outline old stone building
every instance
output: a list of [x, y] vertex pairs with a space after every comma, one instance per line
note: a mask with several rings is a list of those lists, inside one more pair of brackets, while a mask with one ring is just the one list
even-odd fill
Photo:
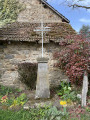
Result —
[[[60, 69], [54, 67], [54, 63], [56, 63], [56, 60], [53, 59], [53, 53], [56, 51], [60, 51], [61, 49], [60, 45], [59, 47], [59, 42], [64, 39], [65, 39], [67, 35], [74, 34], [75, 32], [69, 23], [69, 20], [57, 11], [51, 6], [46, 2], [43, 0], [19, 0], [20, 2], [26, 6], [24, 11], [23, 11], [19, 14], [16, 22], [8, 25], [3, 28], [0, 29], [0, 84], [6, 85], [9, 86], [21, 87], [22, 86], [23, 88], [26, 87], [21, 85], [23, 84], [19, 82], [18, 77], [18, 70], [17, 72], [18, 67], [18, 63], [28, 62], [33, 63], [37, 63], [37, 58], [40, 57], [41, 57], [41, 34], [42, 33], [33, 31], [38, 27], [40, 26], [40, 22], [42, 18], [41, 15], [43, 12], [43, 18], [44, 26], [46, 26], [50, 27], [50, 31], [44, 33], [44, 57], [48, 57], [49, 59], [48, 63], [49, 69], [49, 80], [50, 86], [55, 86], [59, 85], [61, 80], [68, 79]], [[41, 1], [42, 3], [42, 8], [41, 5]]]

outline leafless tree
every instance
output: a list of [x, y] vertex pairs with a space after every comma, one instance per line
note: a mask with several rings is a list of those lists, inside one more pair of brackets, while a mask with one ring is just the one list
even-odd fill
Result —
[[69, 7], [77, 8], [81, 8], [90, 9], [90, 2], [88, 5], [84, 5], [83, 2], [87, 2], [86, 3], [89, 1], [85, 0], [76, 0], [78, 1], [74, 0], [72, 0], [68, 1], [70, 0], [65, 0], [65, 2], [67, 2]]

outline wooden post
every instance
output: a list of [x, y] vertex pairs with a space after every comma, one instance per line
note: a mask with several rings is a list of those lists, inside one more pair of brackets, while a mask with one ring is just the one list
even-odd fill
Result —
[[86, 101], [88, 89], [88, 75], [86, 70], [84, 73], [83, 81], [82, 94], [82, 104], [81, 102], [83, 108], [84, 107], [86, 106]]

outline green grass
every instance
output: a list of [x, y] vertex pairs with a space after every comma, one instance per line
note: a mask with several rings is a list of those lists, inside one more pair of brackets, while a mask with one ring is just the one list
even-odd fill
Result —
[[15, 111], [17, 112], [13, 111], [5, 110], [0, 110], [0, 120], [39, 120], [40, 119], [39, 114], [36, 114], [37, 110], [36, 112], [34, 111], [29, 111], [25, 110]]
[[[0, 110], [0, 120], [41, 120], [43, 114], [43, 110], [41, 113], [38, 109], [32, 109], [30, 110], [24, 110], [16, 111], [4, 110]], [[82, 116], [81, 114], [81, 119], [80, 120], [90, 120], [90, 115], [88, 114], [83, 114]], [[79, 120], [77, 118], [71, 118], [73, 119], [68, 119], [71, 120]]]

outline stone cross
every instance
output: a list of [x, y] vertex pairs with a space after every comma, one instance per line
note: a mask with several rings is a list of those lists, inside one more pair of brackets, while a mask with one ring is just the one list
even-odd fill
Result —
[[[43, 42], [44, 34], [42, 34], [46, 31], [50, 31], [50, 28], [49, 30], [50, 27], [44, 27], [43, 20], [43, 13], [41, 14], [42, 16], [41, 23], [41, 27], [40, 27], [37, 29], [33, 31], [37, 31], [41, 32], [42, 40], [42, 57], [41, 58], [37, 58], [38, 66], [37, 77], [36, 90], [35, 99], [42, 98], [50, 98], [50, 91], [49, 87], [48, 72], [48, 58], [44, 58], [43, 55]], [[41, 12], [42, 10], [42, 3], [41, 5]]]
[[83, 107], [86, 106], [86, 101], [88, 89], [88, 76], [86, 70], [84, 73], [83, 82], [82, 95], [82, 105]]

